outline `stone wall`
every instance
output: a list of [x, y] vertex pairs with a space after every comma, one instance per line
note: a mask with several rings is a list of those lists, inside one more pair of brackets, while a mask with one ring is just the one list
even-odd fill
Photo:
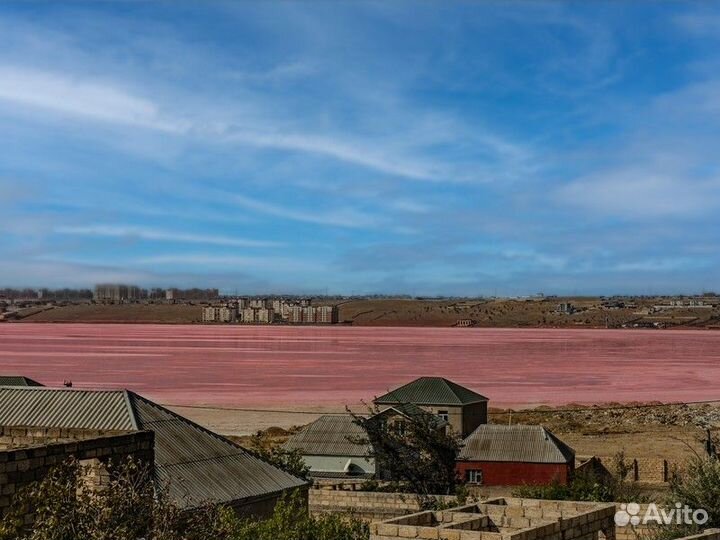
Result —
[[[671, 461], [661, 458], [640, 458], [626, 457], [625, 462], [630, 468], [628, 475], [627, 480], [648, 483], [663, 483], [668, 482], [674, 469], [682, 471], [684, 467], [684, 463], [676, 461]], [[615, 466], [615, 457], [599, 456], [585, 459], [581, 458], [577, 458], [585, 462], [575, 470], [578, 471], [594, 466], [600, 465], [604, 467], [608, 473], [614, 472]]]
[[0, 426], [0, 450], [25, 447], [55, 442], [68, 442], [78, 440], [86, 440], [92, 438], [129, 433], [124, 431], [108, 431], [65, 428], [30, 427], [18, 426]]
[[[372, 520], [383, 520], [416, 512], [420, 509], [415, 494], [397, 493], [350, 491], [332, 489], [336, 486], [313, 486], [309, 492], [309, 511], [314, 514], [333, 513], [344, 513], [351, 512], [361, 519]], [[449, 496], [439, 496], [442, 501], [452, 505], [456, 501], [455, 497]]]
[[[0, 451], [0, 515], [4, 514], [10, 505], [15, 494], [26, 485], [44, 478], [53, 467], [61, 464], [72, 456], [91, 467], [88, 481], [100, 487], [107, 478], [105, 465], [112, 460], [121, 460], [131, 456], [152, 466], [154, 461], [154, 433], [145, 431], [127, 434], [97, 437], [91, 439], [54, 443]], [[29, 522], [33, 516], [28, 516]]]

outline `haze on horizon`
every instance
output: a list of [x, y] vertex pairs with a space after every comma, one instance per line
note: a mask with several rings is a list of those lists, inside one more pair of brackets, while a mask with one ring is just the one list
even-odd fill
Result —
[[720, 68], [720, 7], [704, 3], [556, 2], [426, 2], [2, 2], [0, 16], [0, 286], [89, 286], [96, 282], [121, 281], [147, 286], [197, 286], [254, 292], [406, 293], [427, 295], [669, 293], [720, 289]]

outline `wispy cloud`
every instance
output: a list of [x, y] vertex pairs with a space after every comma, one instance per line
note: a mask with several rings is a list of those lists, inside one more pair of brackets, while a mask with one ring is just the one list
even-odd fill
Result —
[[229, 193], [225, 194], [226, 200], [251, 211], [287, 220], [326, 225], [354, 228], [363, 228], [376, 226], [379, 224], [377, 218], [371, 215], [351, 209], [326, 210], [319, 208], [312, 210], [299, 210], [294, 208], [266, 202], [242, 195]]
[[285, 244], [277, 242], [226, 236], [193, 234], [133, 226], [95, 225], [88, 226], [62, 226], [55, 229], [55, 233], [70, 235], [108, 237], [131, 239], [166, 241], [172, 242], [210, 244], [222, 246], [257, 248], [280, 247]]
[[193, 254], [183, 253], [136, 258], [129, 262], [133, 264], [142, 265], [182, 265], [201, 266], [211, 271], [216, 271], [223, 268], [248, 269], [268, 271], [278, 273], [285, 273], [289, 271], [317, 272], [327, 268], [323, 263], [310, 261], [301, 258], [283, 257], [264, 257], [234, 256], [210, 254]]

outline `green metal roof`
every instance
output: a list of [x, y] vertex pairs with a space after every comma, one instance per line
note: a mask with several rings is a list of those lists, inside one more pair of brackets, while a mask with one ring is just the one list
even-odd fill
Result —
[[22, 376], [4, 375], [0, 375], [0, 386], [11, 386], [32, 387], [43, 386], [42, 384], [34, 380], [27, 377]]
[[392, 404], [409, 403], [417, 405], [437, 405], [460, 406], [489, 400], [488, 398], [444, 378], [438, 377], [422, 377], [375, 399], [375, 404]]
[[185, 507], [196, 507], [208, 502], [231, 502], [275, 493], [304, 485], [305, 482], [261, 460], [232, 442], [132, 392], [124, 390], [91, 390], [60, 388], [28, 388], [0, 386], [0, 426], [57, 427], [106, 431], [123, 431], [148, 430], [155, 433], [155, 469], [158, 480], [166, 486], [172, 499], [179, 505]]

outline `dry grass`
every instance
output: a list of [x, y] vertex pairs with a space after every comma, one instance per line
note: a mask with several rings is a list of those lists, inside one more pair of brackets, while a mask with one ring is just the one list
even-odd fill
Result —
[[58, 307], [32, 315], [21, 320], [25, 322], [50, 322], [129, 323], [168, 323], [183, 324], [200, 322], [202, 314], [201, 307], [192, 305], [154, 304], [89, 305], [85, 304]]

